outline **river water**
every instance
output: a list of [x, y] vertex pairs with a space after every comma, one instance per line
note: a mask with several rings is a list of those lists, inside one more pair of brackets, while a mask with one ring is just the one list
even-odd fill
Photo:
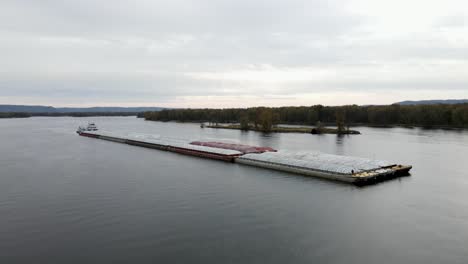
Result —
[[[348, 264], [377, 263], [468, 263], [468, 131], [357, 127], [363, 134], [350, 136], [294, 134], [270, 134], [201, 128], [196, 124], [150, 122], [132, 117], [105, 117], [83, 118], [61, 117], [37, 117], [25, 119], [0, 119], [0, 263], [344, 263]], [[413, 165], [412, 175], [371, 186], [361, 187], [235, 164], [209, 160], [77, 136], [74, 130], [89, 121], [95, 121], [99, 128], [112, 131], [148, 133], [181, 138], [226, 140], [290, 150], [317, 150], [329, 153], [382, 159]]]

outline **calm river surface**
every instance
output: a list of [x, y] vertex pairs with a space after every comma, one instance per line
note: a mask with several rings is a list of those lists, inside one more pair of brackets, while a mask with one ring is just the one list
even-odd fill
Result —
[[[260, 133], [229, 130], [202, 129], [196, 124], [148, 122], [134, 117], [107, 117], [85, 118], [57, 117], [37, 117], [26, 119], [0, 119], [0, 263], [265, 263], [422, 263], [468, 263], [468, 131], [451, 131], [396, 128], [357, 128], [363, 135], [339, 137], [333, 135], [279, 134], [264, 135]], [[329, 153], [384, 159], [414, 166], [411, 176], [361, 188], [355, 186], [240, 165], [208, 160], [77, 136], [75, 128], [92, 120], [103, 130], [149, 133], [182, 138], [232, 140], [281, 149], [300, 150], [317, 150]]]

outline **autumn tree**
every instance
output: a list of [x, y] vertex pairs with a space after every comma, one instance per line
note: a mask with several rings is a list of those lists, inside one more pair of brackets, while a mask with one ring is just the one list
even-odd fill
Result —
[[271, 132], [271, 131], [273, 124], [273, 114], [271, 110], [272, 109], [266, 108], [264, 110], [263, 108], [259, 116], [259, 120], [261, 125], [261, 130], [264, 132]]
[[338, 131], [339, 134], [344, 133], [345, 130], [345, 126], [346, 114], [345, 110], [340, 108], [341, 109], [337, 109], [336, 114], [336, 123]]
[[241, 115], [240, 120], [240, 124], [241, 130], [248, 130], [250, 129], [249, 122], [249, 117], [247, 113], [245, 113]]

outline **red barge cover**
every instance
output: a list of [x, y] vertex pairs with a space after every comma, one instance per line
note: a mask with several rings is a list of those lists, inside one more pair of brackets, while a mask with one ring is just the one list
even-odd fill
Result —
[[278, 151], [274, 149], [269, 147], [262, 147], [254, 146], [239, 144], [220, 142], [211, 142], [195, 141], [190, 143], [190, 144], [195, 145], [225, 149], [234, 150], [244, 153], [242, 154], [255, 153], [274, 152]]

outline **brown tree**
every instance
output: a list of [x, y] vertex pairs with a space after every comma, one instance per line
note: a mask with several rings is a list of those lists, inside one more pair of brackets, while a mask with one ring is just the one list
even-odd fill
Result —
[[264, 109], [262, 109], [261, 114], [260, 112], [259, 118], [261, 126], [261, 130], [264, 132], [271, 132], [271, 131], [273, 124], [273, 114], [271, 110], [272, 109], [266, 108]]

